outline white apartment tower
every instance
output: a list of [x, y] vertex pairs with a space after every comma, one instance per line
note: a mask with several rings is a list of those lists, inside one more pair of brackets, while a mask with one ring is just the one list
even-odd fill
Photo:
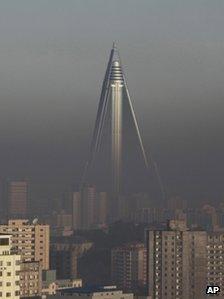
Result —
[[0, 236], [0, 298], [4, 298], [19, 299], [20, 297], [20, 255], [13, 253], [12, 249], [11, 240], [11, 236], [2, 234]]

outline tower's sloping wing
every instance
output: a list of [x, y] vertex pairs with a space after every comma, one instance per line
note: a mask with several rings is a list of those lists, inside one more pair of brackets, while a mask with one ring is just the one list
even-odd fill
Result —
[[[120, 189], [121, 173], [122, 173], [121, 169], [123, 165], [122, 160], [123, 143], [124, 135], [123, 116], [125, 113], [124, 108], [129, 113], [133, 128], [134, 128], [134, 132], [137, 138], [137, 142], [140, 149], [141, 155], [144, 165], [146, 171], [148, 171], [148, 162], [142, 139], [128, 89], [127, 82], [123, 70], [118, 50], [115, 44], [113, 44], [102, 86], [101, 94], [99, 102], [95, 124], [92, 139], [89, 158], [86, 165], [83, 177], [84, 184], [88, 178], [88, 173], [91, 173], [91, 168], [102, 146], [102, 138], [104, 134], [106, 124], [108, 123], [108, 118], [111, 123], [111, 128], [110, 132], [111, 136], [110, 140], [111, 144], [110, 156], [112, 174], [111, 178], [114, 191], [119, 194]], [[156, 165], [150, 156], [150, 163], [156, 172], [157, 170]], [[157, 179], [161, 182], [159, 175], [158, 175]]]

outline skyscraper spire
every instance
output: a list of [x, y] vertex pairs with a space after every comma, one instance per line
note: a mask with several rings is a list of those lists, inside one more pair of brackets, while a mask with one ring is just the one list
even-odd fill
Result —
[[[87, 172], [95, 158], [98, 151], [101, 145], [102, 139], [102, 132], [105, 125], [105, 121], [108, 109], [110, 110], [111, 122], [111, 151], [112, 189], [113, 194], [116, 196], [120, 193], [121, 187], [122, 158], [123, 142], [123, 117], [124, 101], [127, 101], [128, 107], [130, 110], [143, 157], [146, 168], [148, 168], [148, 164], [139, 129], [127, 86], [121, 63], [117, 46], [115, 42], [113, 43], [102, 87], [101, 93], [93, 135], [92, 139], [89, 159], [87, 163], [85, 172]], [[84, 177], [86, 177], [85, 173]]]

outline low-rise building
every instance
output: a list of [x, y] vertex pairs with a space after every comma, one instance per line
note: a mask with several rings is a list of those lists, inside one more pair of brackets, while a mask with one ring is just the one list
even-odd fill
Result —
[[115, 286], [95, 286], [93, 287], [73, 288], [61, 290], [55, 295], [51, 296], [47, 296], [46, 298], [59, 299], [133, 299], [133, 294], [131, 293], [124, 293]]
[[43, 282], [42, 291], [42, 295], [55, 295], [57, 291], [58, 292], [62, 290], [74, 288], [81, 288], [82, 286], [82, 279], [73, 279], [69, 280], [57, 280], [49, 282], [45, 281]]

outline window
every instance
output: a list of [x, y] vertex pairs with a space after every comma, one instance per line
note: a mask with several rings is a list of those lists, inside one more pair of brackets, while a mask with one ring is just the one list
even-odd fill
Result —
[[0, 241], [0, 245], [9, 245], [9, 238], [1, 238]]
[[6, 295], [6, 297], [11, 297], [11, 293], [9, 292], [7, 292]]
[[6, 285], [7, 286], [11, 286], [11, 282], [7, 282]]
[[11, 276], [11, 272], [7, 272], [7, 276]]

